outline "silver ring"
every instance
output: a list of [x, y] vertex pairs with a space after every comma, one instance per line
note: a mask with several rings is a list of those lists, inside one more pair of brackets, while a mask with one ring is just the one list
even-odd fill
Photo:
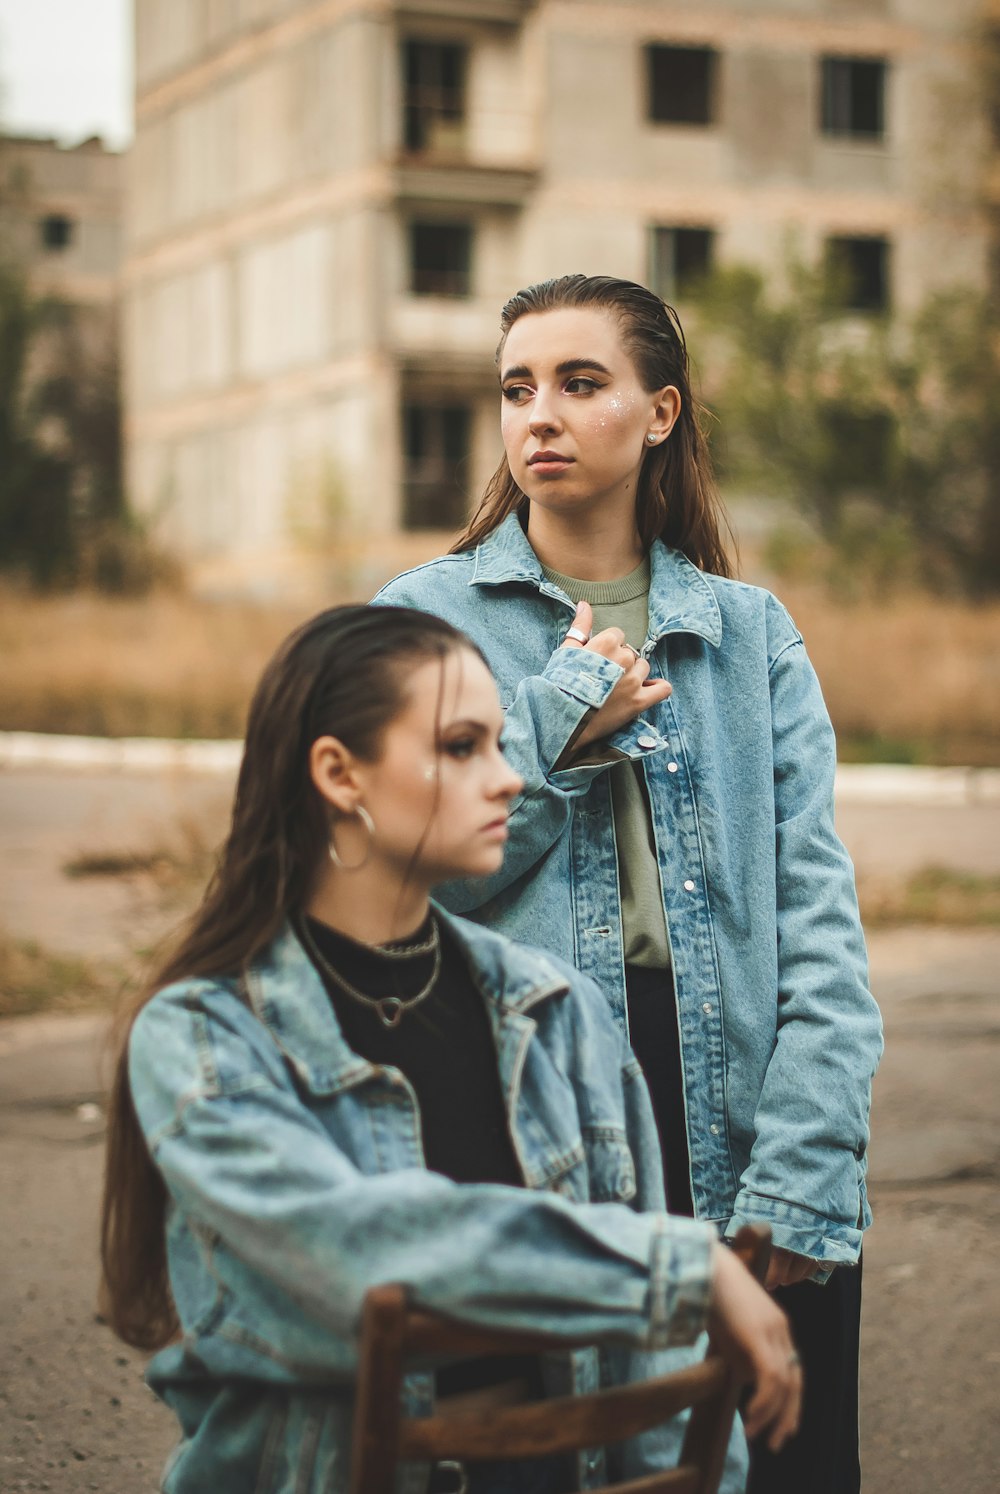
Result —
[[589, 635], [576, 627], [570, 627], [564, 638], [576, 640], [585, 646], [590, 640]]
[[635, 662], [639, 660], [641, 656], [639, 651], [626, 641], [623, 641], [622, 646], [630, 651], [634, 657]]

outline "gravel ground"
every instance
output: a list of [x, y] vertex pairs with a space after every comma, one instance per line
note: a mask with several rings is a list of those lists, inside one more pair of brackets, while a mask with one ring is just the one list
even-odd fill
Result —
[[[880, 931], [871, 938], [873, 985], [885, 1012], [888, 1047], [875, 1094], [872, 1190], [877, 1223], [866, 1244], [862, 1425], [866, 1489], [877, 1494], [995, 1494], [1000, 1485], [1000, 1430], [995, 1389], [1000, 1367], [1000, 1282], [995, 1245], [1000, 1221], [1000, 1095], [996, 1060], [1000, 1038], [1000, 931], [913, 930]], [[102, 1018], [47, 1016], [0, 1022], [0, 1190], [4, 1263], [0, 1283], [0, 1490], [151, 1494], [173, 1435], [172, 1421], [142, 1384], [142, 1357], [118, 1344], [95, 1315], [96, 1217], [101, 1160]], [[122, 834], [158, 835], [182, 812], [218, 823], [228, 790], [215, 782], [169, 783], [23, 773], [0, 775], [0, 854], [12, 875], [0, 891], [0, 925], [86, 954], [120, 953], [138, 934], [153, 936], [160, 913], [150, 892], [116, 883], [66, 882], [58, 868], [78, 850], [122, 845]], [[851, 808], [839, 821], [861, 871], [882, 875], [933, 862], [985, 871], [1000, 869], [997, 811]]]

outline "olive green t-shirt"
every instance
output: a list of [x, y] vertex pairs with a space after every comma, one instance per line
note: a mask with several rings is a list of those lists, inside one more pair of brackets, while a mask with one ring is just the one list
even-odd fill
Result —
[[[656, 850], [642, 763], [624, 762], [609, 769], [619, 873], [625, 962], [647, 968], [669, 968], [670, 958]], [[640, 651], [647, 639], [650, 566], [648, 557], [627, 577], [608, 582], [584, 581], [561, 574], [543, 565], [544, 575], [576, 603], [585, 599], [592, 605], [595, 634], [613, 625], [621, 628], [629, 645]]]

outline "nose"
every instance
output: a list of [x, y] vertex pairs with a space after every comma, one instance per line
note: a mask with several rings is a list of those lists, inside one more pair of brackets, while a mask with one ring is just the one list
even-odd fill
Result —
[[524, 780], [510, 765], [498, 748], [496, 754], [497, 769], [493, 792], [493, 796], [508, 803], [520, 792], [523, 787]]
[[530, 432], [536, 436], [555, 431], [561, 428], [556, 408], [554, 391], [539, 385], [535, 391], [528, 423]]

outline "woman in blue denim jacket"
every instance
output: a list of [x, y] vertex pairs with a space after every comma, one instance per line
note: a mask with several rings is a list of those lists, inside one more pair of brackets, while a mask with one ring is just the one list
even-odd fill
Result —
[[[345, 1494], [359, 1314], [366, 1289], [383, 1281], [405, 1282], [415, 1303], [474, 1324], [591, 1336], [614, 1378], [640, 1377], [686, 1357], [707, 1320], [752, 1362], [758, 1383], [747, 1421], [780, 1443], [796, 1423], [800, 1378], [783, 1315], [704, 1224], [667, 1217], [654, 1123], [641, 1073], [593, 983], [562, 962], [447, 914], [429, 902], [429, 888], [444, 878], [495, 874], [502, 860], [509, 804], [522, 785], [499, 748], [503, 713], [483, 658], [446, 622], [400, 609], [338, 608], [307, 623], [277, 652], [254, 697], [229, 836], [201, 908], [124, 1031], [110, 1109], [102, 1242], [106, 1312], [127, 1342], [159, 1349], [148, 1382], [179, 1416], [182, 1438], [163, 1478], [167, 1494]], [[537, 1360], [470, 1362], [438, 1372], [437, 1395], [473, 1389], [484, 1403], [596, 1386], [597, 1350], [567, 1354], [561, 1378], [543, 1384]], [[471, 1494], [550, 1493], [600, 1482], [606, 1455], [596, 1448], [571, 1470], [557, 1460], [473, 1469]], [[616, 1461], [636, 1474], [677, 1457], [677, 1428], [630, 1443]], [[447, 1470], [403, 1469], [400, 1490], [448, 1489]], [[434, 1377], [414, 1372], [405, 1385], [409, 1411], [430, 1410]], [[734, 1434], [725, 1488], [742, 1489], [746, 1459]]]
[[577, 275], [531, 287], [506, 303], [498, 352], [504, 457], [474, 519], [449, 555], [396, 578], [374, 599], [431, 610], [465, 630], [485, 653], [501, 689], [509, 758], [525, 783], [512, 807], [508, 855], [492, 879], [441, 889], [445, 905], [493, 928], [549, 949], [597, 980], [638, 1056], [650, 1087], [664, 1151], [669, 1207], [714, 1222], [730, 1237], [746, 1221], [770, 1224], [776, 1246], [769, 1282], [790, 1314], [807, 1368], [803, 1429], [776, 1461], [763, 1446], [752, 1457], [755, 1494], [851, 1494], [858, 1489], [857, 1384], [861, 1236], [870, 1219], [865, 1191], [870, 1085], [881, 1047], [850, 863], [833, 827], [834, 739], [819, 687], [796, 628], [774, 596], [731, 579], [719, 504], [689, 382], [686, 349], [676, 316], [653, 293], [629, 282]]

